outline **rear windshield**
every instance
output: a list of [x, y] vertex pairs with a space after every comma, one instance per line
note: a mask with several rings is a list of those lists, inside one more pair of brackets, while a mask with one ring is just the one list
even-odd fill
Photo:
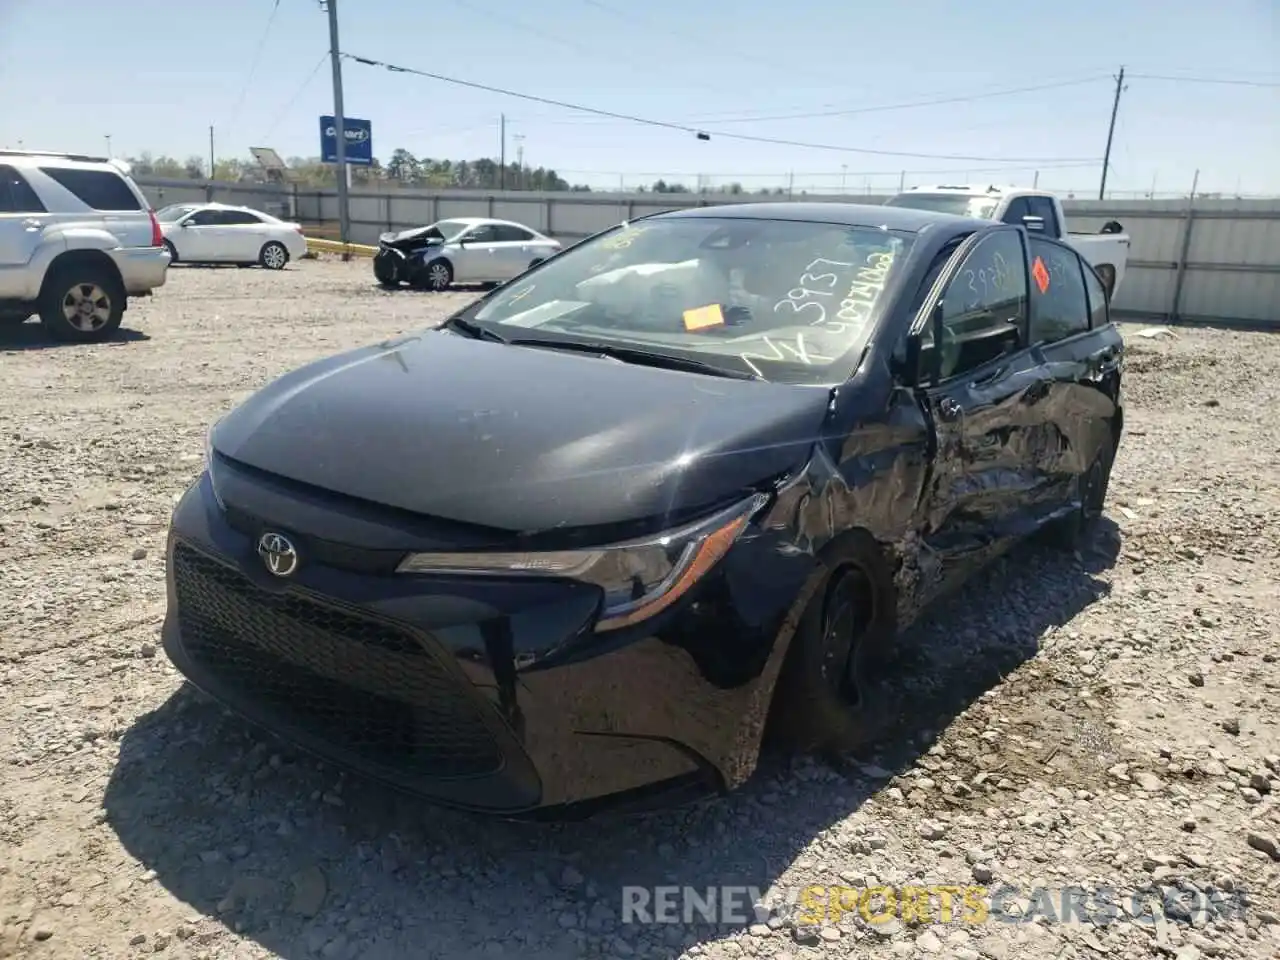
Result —
[[124, 211], [131, 212], [143, 210], [142, 205], [121, 175], [110, 171], [55, 167], [40, 167], [41, 172], [55, 181], [74, 195], [87, 206], [98, 211], [120, 212]]
[[980, 219], [991, 219], [998, 205], [998, 201], [987, 197], [963, 195], [905, 193], [891, 198], [885, 205], [922, 210]]

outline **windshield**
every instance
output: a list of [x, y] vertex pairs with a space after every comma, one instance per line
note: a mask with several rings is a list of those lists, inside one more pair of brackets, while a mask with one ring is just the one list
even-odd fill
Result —
[[188, 213], [197, 209], [201, 205], [195, 204], [174, 204], [165, 207], [156, 212], [156, 218], [161, 222], [175, 222]]
[[999, 203], [997, 199], [981, 196], [961, 195], [904, 193], [890, 199], [885, 205], [930, 211], [980, 219], [991, 219]]
[[781, 382], [828, 383], [847, 378], [881, 316], [885, 286], [906, 258], [915, 238], [873, 227], [793, 221], [679, 217], [626, 224], [572, 248], [527, 276], [461, 312], [460, 316], [507, 339], [546, 338], [612, 345], [680, 357]]
[[451, 241], [467, 229], [473, 226], [473, 222], [456, 220], [443, 220], [431, 225], [428, 229], [434, 229], [439, 231], [446, 241]]

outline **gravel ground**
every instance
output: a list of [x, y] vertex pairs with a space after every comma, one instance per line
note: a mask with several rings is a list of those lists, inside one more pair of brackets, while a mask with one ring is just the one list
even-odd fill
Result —
[[[1279, 339], [1272, 335], [1185, 330], [1149, 341], [1129, 334], [1128, 431], [1117, 460], [1106, 524], [1081, 556], [1065, 557], [1028, 545], [908, 634], [891, 684], [897, 729], [879, 754], [838, 766], [768, 759], [756, 780], [729, 798], [642, 818], [550, 827], [496, 823], [426, 809], [296, 754], [187, 691], [156, 645], [164, 606], [162, 550], [169, 509], [199, 469], [207, 425], [250, 391], [304, 361], [421, 326], [473, 294], [383, 293], [370, 285], [367, 263], [302, 262], [285, 271], [173, 269], [166, 288], [130, 309], [121, 341], [94, 347], [47, 347], [34, 325], [0, 334], [0, 957], [124, 957], [154, 952], [182, 958], [452, 958], [940, 956], [957, 958], [1280, 957], [1280, 808], [1280, 584]], [[807, 886], [975, 885], [1014, 887], [1005, 916], [977, 923], [906, 911], [881, 924], [852, 912], [818, 919], [787, 905]], [[756, 886], [762, 909], [723, 923], [622, 923], [623, 885]], [[1062, 887], [1078, 887], [1088, 917], [1060, 923]], [[1115, 890], [1118, 913], [1097, 913], [1103, 891]]]

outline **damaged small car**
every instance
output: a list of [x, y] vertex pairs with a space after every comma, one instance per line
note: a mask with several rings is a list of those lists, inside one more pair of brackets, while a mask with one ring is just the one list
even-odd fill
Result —
[[456, 312], [443, 326], [314, 362], [266, 386], [212, 427], [204, 471], [175, 507], [167, 547], [168, 610], [162, 634], [167, 655], [192, 683], [244, 716], [319, 755], [434, 802], [506, 817], [581, 816], [607, 806], [645, 806], [738, 787], [752, 774], [766, 729], [804, 749], [839, 749], [863, 742], [875, 719], [867, 680], [903, 626], [1015, 541], [1039, 530], [1074, 545], [1100, 516], [1123, 427], [1122, 344], [1099, 276], [1068, 244], [1009, 225], [914, 209], [799, 201], [689, 208], [625, 223], [576, 245]]
[[381, 285], [391, 288], [406, 283], [415, 288], [442, 292], [454, 284], [507, 282], [561, 251], [563, 244], [524, 225], [508, 221], [478, 218], [459, 218], [439, 221], [426, 227], [381, 234], [379, 248], [373, 259], [374, 276]]

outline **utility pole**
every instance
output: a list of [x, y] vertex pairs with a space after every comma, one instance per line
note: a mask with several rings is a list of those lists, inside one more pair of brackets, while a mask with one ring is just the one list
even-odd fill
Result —
[[346, 246], [349, 241], [349, 214], [343, 95], [341, 65], [337, 12], [337, 0], [321, 0], [327, 8], [331, 50], [331, 60], [333, 84], [335, 137], [336, 143], [337, 185], [340, 227], [340, 239], [344, 246], [342, 257], [344, 261], [350, 260], [350, 253]]
[[112, 158], [111, 145], [111, 135], [107, 134], [109, 135], [105, 135], [106, 147], [107, 147], [108, 159]]
[[215, 158], [214, 135], [214, 126], [209, 126], [209, 180], [214, 179], [215, 173]]
[[1122, 65], [1116, 80], [1116, 85], [1106, 145], [1098, 199], [1101, 200], [1105, 199], [1105, 191], [1109, 167], [1109, 161], [1111, 153], [1119, 103], [1123, 87], [1125, 71]]
[[499, 189], [505, 190], [505, 182], [506, 166], [505, 162], [506, 150], [506, 136], [505, 131], [506, 127], [505, 114], [500, 114], [500, 152]]

